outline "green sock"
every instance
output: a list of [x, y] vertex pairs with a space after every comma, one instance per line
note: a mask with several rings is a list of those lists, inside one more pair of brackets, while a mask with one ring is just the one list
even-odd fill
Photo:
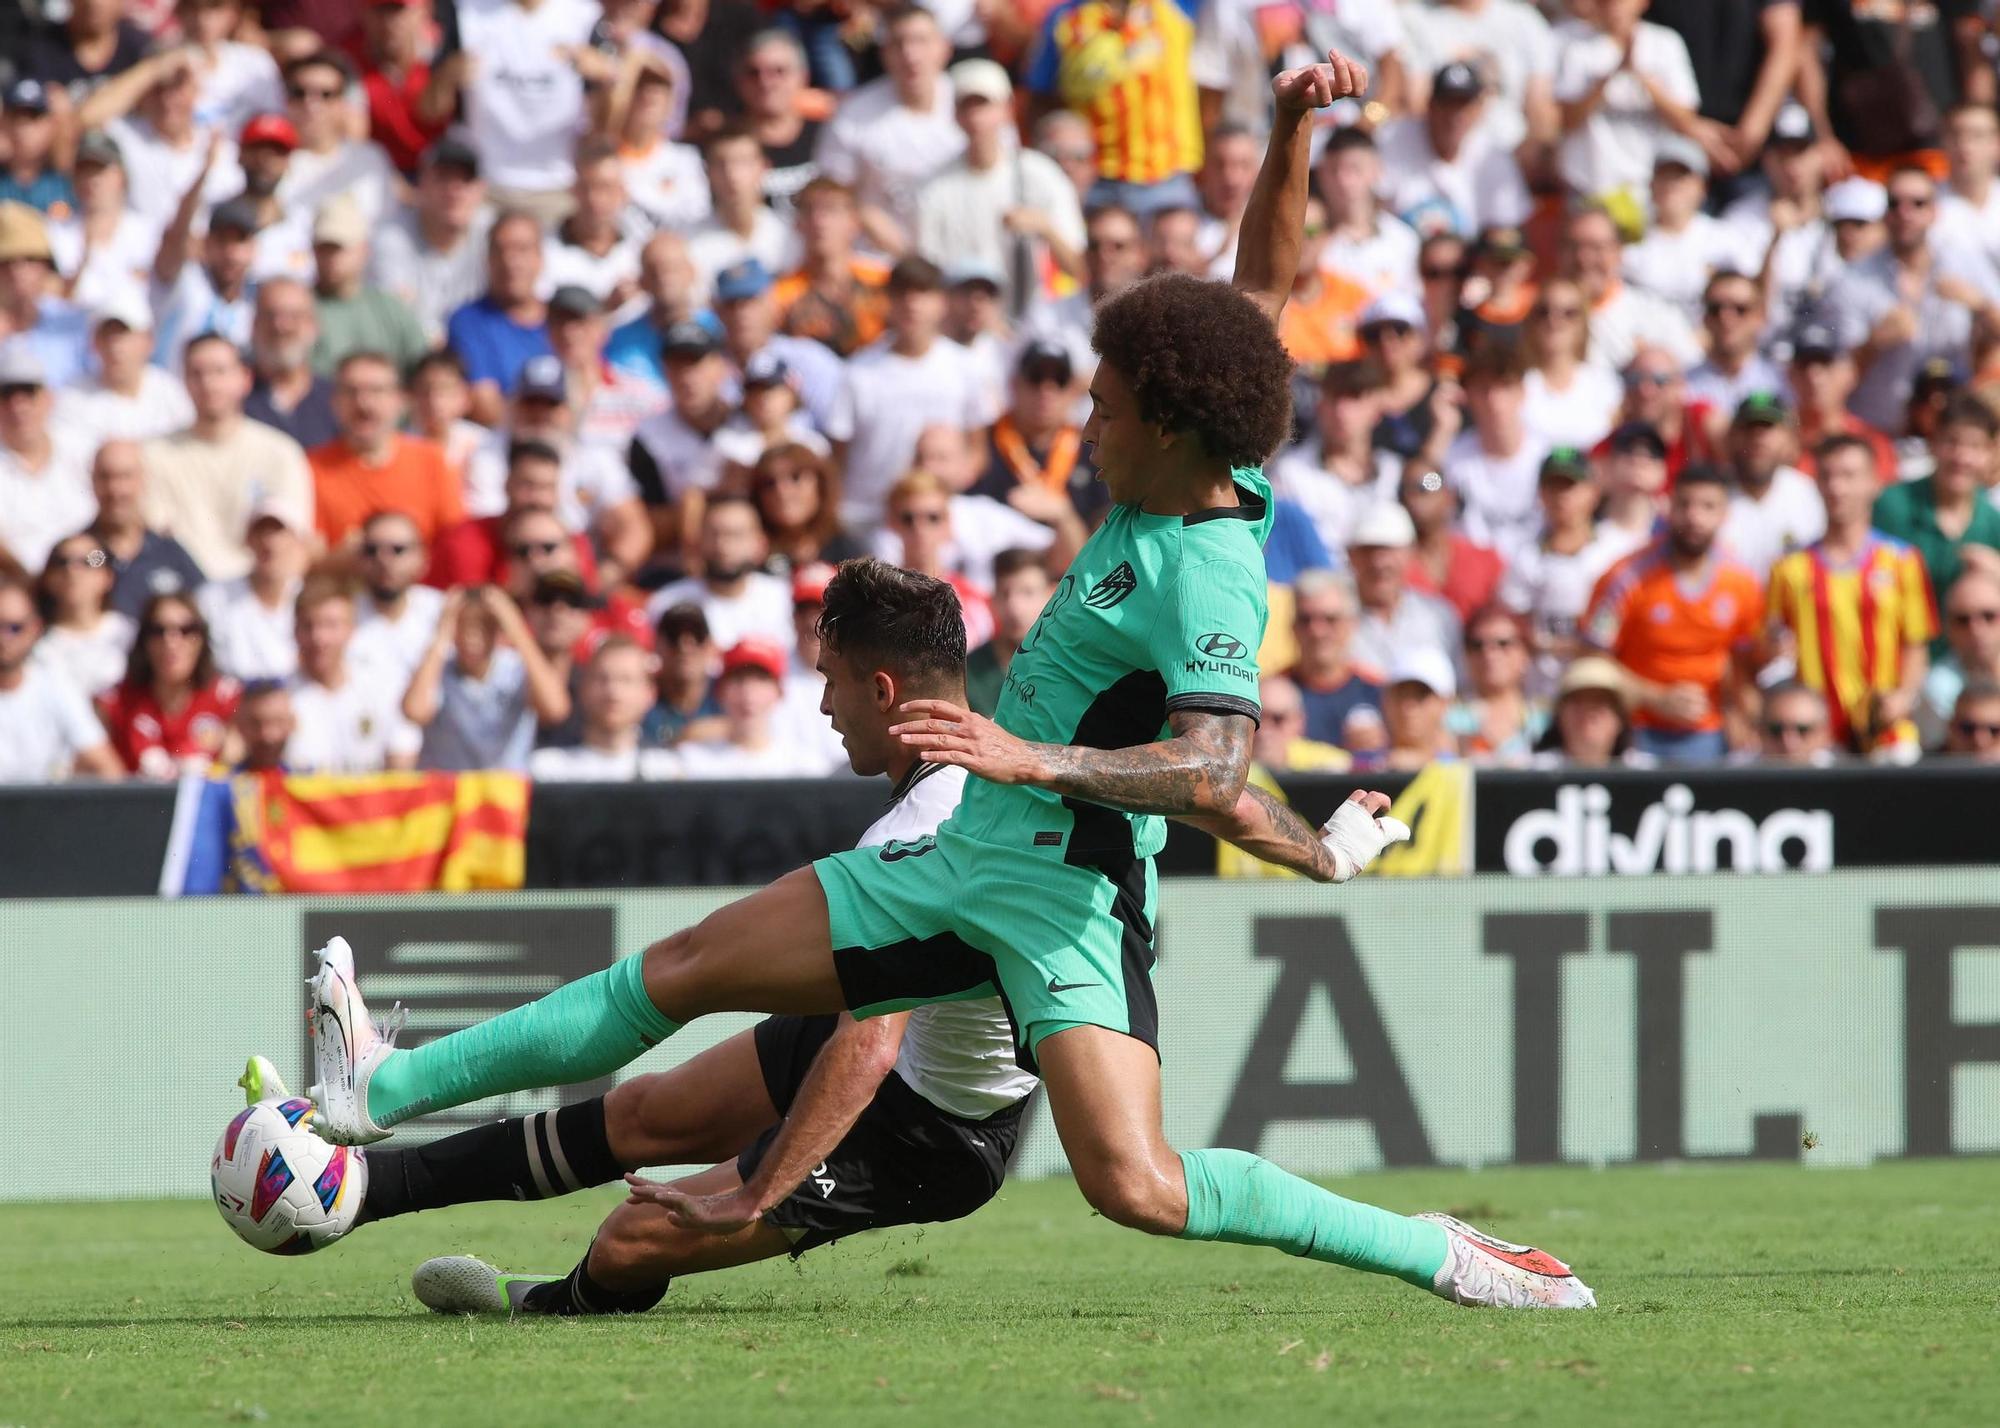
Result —
[[1448, 1256], [1448, 1238], [1441, 1227], [1343, 1198], [1284, 1171], [1255, 1155], [1235, 1150], [1212, 1149], [1181, 1153], [1190, 1213], [1180, 1238], [1268, 1246], [1293, 1255], [1399, 1277], [1423, 1289], [1431, 1289]]
[[653, 1005], [644, 988], [642, 956], [631, 956], [602, 971], [571, 982], [540, 999], [418, 1047], [391, 1052], [373, 1071], [367, 1090], [367, 1115], [385, 1128], [424, 1114], [502, 1093], [584, 1082], [615, 1072], [680, 1028]]

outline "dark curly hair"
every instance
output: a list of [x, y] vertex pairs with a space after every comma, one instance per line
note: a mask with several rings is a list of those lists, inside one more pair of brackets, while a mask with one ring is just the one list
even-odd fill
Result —
[[842, 562], [826, 588], [817, 630], [824, 645], [835, 653], [912, 678], [962, 681], [966, 652], [966, 634], [958, 594], [945, 582], [864, 556]]
[[1106, 301], [1096, 313], [1092, 347], [1132, 387], [1142, 419], [1172, 432], [1195, 435], [1210, 456], [1236, 467], [1260, 466], [1288, 435], [1292, 419], [1291, 380], [1293, 365], [1268, 315], [1249, 298], [1228, 285], [1170, 273], [1141, 280]]

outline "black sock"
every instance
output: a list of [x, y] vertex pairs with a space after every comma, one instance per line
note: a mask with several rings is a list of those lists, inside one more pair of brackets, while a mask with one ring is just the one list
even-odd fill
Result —
[[594, 1281], [588, 1270], [589, 1250], [564, 1279], [534, 1286], [525, 1293], [520, 1308], [525, 1312], [568, 1317], [591, 1315], [644, 1313], [657, 1305], [665, 1295], [669, 1283], [663, 1282], [654, 1288], [622, 1292]]
[[358, 1224], [427, 1209], [477, 1201], [546, 1199], [618, 1180], [624, 1170], [609, 1148], [604, 1099], [600, 1097], [575, 1105], [482, 1126], [409, 1150], [368, 1150], [369, 1185]]

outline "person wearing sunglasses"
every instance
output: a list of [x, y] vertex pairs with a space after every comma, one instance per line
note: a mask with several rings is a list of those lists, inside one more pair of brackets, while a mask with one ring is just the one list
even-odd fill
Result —
[[1935, 747], [1942, 741], [1953, 704], [1965, 686], [1982, 681], [2000, 683], [2000, 574], [1984, 568], [1965, 569], [1945, 593], [1941, 602], [1946, 651], [1940, 656], [1934, 656], [1915, 718], [1926, 747]]
[[995, 627], [989, 592], [949, 567], [948, 559], [954, 538], [951, 490], [935, 472], [919, 469], [906, 474], [889, 492], [885, 523], [899, 544], [899, 567], [946, 582], [958, 596], [967, 633], [968, 649], [977, 649], [992, 637]]
[[1501, 604], [1490, 603], [1470, 613], [1465, 624], [1462, 645], [1468, 687], [1446, 713], [1446, 727], [1465, 756], [1485, 765], [1522, 766], [1528, 763], [1550, 720], [1549, 707], [1529, 695], [1526, 684], [1531, 670], [1530, 627], [1525, 617]]
[[1670, 481], [1688, 464], [1706, 464], [1716, 462], [1728, 417], [1705, 403], [1689, 400], [1682, 367], [1665, 348], [1641, 346], [1622, 372], [1624, 400], [1617, 417], [1619, 426], [1641, 425], [1653, 431], [1662, 445]]
[[1625, 394], [1616, 374], [1592, 358], [1587, 310], [1581, 289], [1569, 279], [1554, 277], [1543, 284], [1529, 312], [1523, 332], [1522, 349], [1525, 361], [1523, 420], [1532, 435], [1554, 447], [1568, 446], [1587, 451], [1601, 441], [1615, 424]]
[[1687, 388], [1692, 399], [1728, 411], [1756, 392], [1783, 393], [1785, 385], [1784, 373], [1761, 352], [1768, 331], [1767, 310], [1760, 284], [1742, 271], [1725, 269], [1710, 276], [1696, 303], [1708, 346], [1708, 356], [1687, 374]]
[[115, 577], [108, 558], [88, 531], [59, 540], [44, 567], [38, 585], [38, 602], [48, 622], [36, 649], [36, 657], [50, 665], [86, 696], [95, 696], [122, 678], [136, 631], [135, 621], [110, 608], [109, 597]]
[[2000, 685], [1986, 680], [1966, 686], [1955, 701], [1942, 752], [1965, 757], [1980, 763], [2000, 763]]
[[124, 766], [87, 698], [57, 667], [34, 657], [43, 629], [33, 589], [19, 577], [0, 575], [0, 784], [41, 784], [76, 775], [115, 779], [123, 776]]
[[1825, 696], [1797, 681], [1785, 681], [1765, 691], [1756, 760], [1758, 764], [1812, 768], [1830, 767], [1839, 759], [1830, 734]]
[[158, 595], [144, 606], [124, 678], [98, 699], [96, 708], [122, 765], [129, 772], [148, 779], [170, 781], [186, 772], [204, 770], [221, 754], [241, 690], [236, 681], [218, 671], [204, 617], [194, 600], [186, 594]]
[[442, 614], [445, 597], [440, 591], [419, 582], [429, 562], [429, 552], [416, 521], [400, 510], [386, 509], [375, 512], [360, 526], [354, 552], [361, 587], [356, 599], [356, 631], [351, 649], [355, 661], [393, 672], [389, 677], [407, 683], [426, 650]]
[[347, 100], [356, 78], [347, 58], [331, 50], [322, 50], [291, 61], [283, 67], [287, 114], [297, 133], [298, 147], [291, 157], [285, 199], [294, 211], [314, 212], [337, 195], [346, 194], [357, 206], [370, 229], [393, 210], [395, 172], [383, 150], [374, 143], [349, 137], [354, 110]]

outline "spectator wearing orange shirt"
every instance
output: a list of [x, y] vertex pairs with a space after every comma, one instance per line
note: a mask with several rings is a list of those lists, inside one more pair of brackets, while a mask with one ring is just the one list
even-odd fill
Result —
[[859, 203], [852, 188], [824, 175], [806, 182], [793, 201], [803, 254], [800, 268], [778, 280], [772, 291], [782, 314], [781, 329], [786, 335], [816, 339], [844, 357], [881, 337], [886, 316], [888, 265], [855, 251], [861, 230]]
[[341, 435], [307, 453], [313, 473], [317, 505], [316, 526], [330, 549], [354, 540], [368, 517], [386, 508], [402, 511], [413, 520], [426, 543], [464, 518], [460, 485], [441, 449], [432, 442], [399, 433], [406, 404], [393, 362], [378, 353], [351, 353], [336, 371], [333, 405]]
[[1682, 471], [1670, 501], [1666, 534], [1612, 567], [1599, 581], [1583, 620], [1584, 639], [1612, 656], [1631, 676], [1636, 703], [1634, 737], [1638, 750], [1665, 761], [1688, 762], [1720, 759], [1729, 747], [1724, 724], [1747, 730], [1746, 710], [1763, 618], [1762, 590], [1757, 576], [1715, 547], [1730, 507], [1728, 477], [1711, 465], [1693, 465]]

